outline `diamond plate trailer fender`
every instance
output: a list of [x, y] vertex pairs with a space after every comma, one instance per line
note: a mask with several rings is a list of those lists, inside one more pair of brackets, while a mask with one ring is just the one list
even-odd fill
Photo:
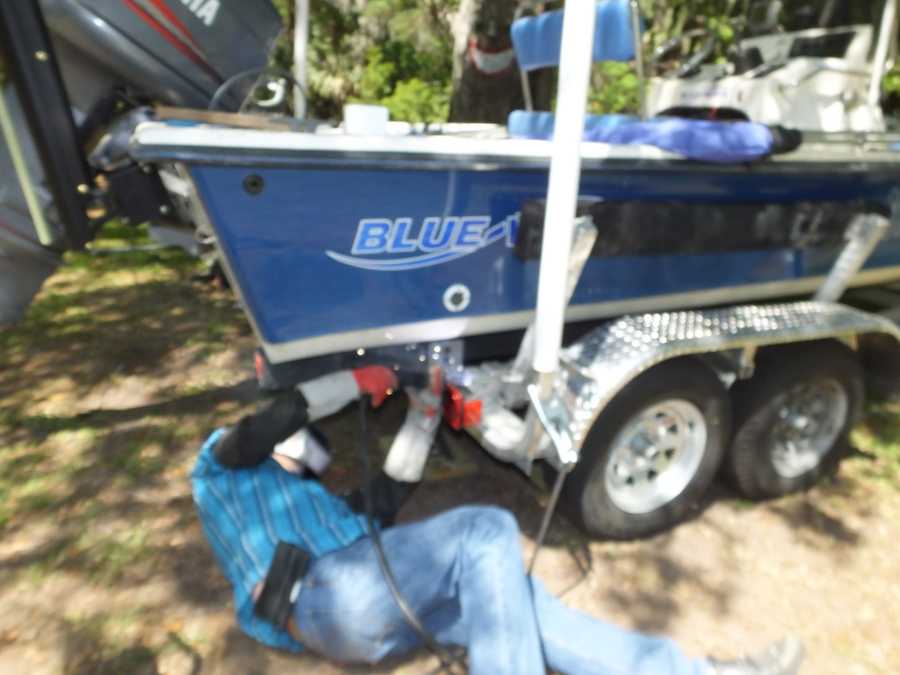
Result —
[[598, 328], [566, 351], [564, 357], [566, 371], [562, 378], [568, 400], [572, 401], [576, 413], [571, 422], [570, 431], [579, 449], [598, 414], [623, 387], [637, 376], [662, 361], [682, 356], [738, 351], [751, 357], [757, 348], [774, 345], [831, 338], [846, 339], [869, 333], [889, 334], [900, 341], [900, 329], [888, 319], [836, 303], [800, 302], [785, 304], [738, 306], [724, 309], [688, 311], [627, 316]]
[[[556, 381], [556, 407], [549, 413], [560, 432], [565, 434], [576, 451], [580, 451], [589, 431], [604, 408], [634, 378], [661, 362], [683, 356], [711, 355], [724, 356], [723, 364], [739, 378], [751, 374], [754, 355], [759, 348], [781, 344], [826, 339], [853, 340], [861, 334], [886, 334], [900, 342], [900, 329], [888, 319], [836, 303], [810, 301], [784, 304], [735, 306], [721, 309], [682, 311], [626, 316], [602, 325], [563, 351], [560, 371]], [[488, 364], [470, 370], [467, 386], [472, 396], [483, 400], [484, 412], [480, 424], [468, 430], [486, 449], [500, 459], [515, 463], [528, 474], [534, 459], [546, 459], [559, 466], [559, 459], [552, 443], [545, 437], [536, 452], [529, 452], [524, 421], [510, 410], [527, 401], [521, 380], [503, 381], [507, 368], [499, 364]]]

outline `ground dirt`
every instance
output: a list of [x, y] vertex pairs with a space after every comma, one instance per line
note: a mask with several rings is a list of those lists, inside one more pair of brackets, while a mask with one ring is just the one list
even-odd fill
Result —
[[[311, 655], [293, 657], [258, 646], [234, 627], [228, 585], [215, 566], [192, 507], [188, 475], [200, 444], [211, 429], [231, 422], [257, 405], [251, 365], [253, 336], [229, 292], [192, 280], [197, 266], [171, 251], [69, 255], [65, 267], [47, 284], [23, 324], [0, 335], [0, 672], [57, 675], [335, 674], [344, 672], [421, 673], [433, 671], [436, 662], [426, 655], [376, 669], [339, 667]], [[690, 653], [729, 655], [756, 648], [787, 633], [801, 636], [809, 650], [806, 675], [897, 674], [900, 662], [900, 405], [874, 405], [853, 438], [860, 450], [843, 464], [840, 474], [808, 493], [764, 504], [748, 503], [719, 484], [687, 523], [649, 540], [626, 543], [588, 541], [561, 518], [555, 519], [536, 574], [573, 606], [625, 626], [672, 636]], [[436, 455], [429, 466], [429, 483], [404, 510], [403, 519], [418, 519], [458, 504], [477, 502], [505, 505], [517, 515], [526, 552], [531, 552], [546, 495], [513, 469], [495, 463], [465, 437], [449, 436], [452, 458]], [[341, 455], [327, 482], [338, 489], [359, 479], [351, 451], [356, 442], [354, 417], [332, 419], [324, 428]], [[394, 399], [374, 417], [380, 452], [386, 447], [403, 414], [403, 402]], [[99, 246], [130, 246], [139, 240], [122, 228], [111, 228]]]

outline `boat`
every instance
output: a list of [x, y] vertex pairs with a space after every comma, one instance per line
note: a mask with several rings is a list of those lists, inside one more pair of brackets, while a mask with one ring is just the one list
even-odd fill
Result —
[[678, 36], [660, 46], [652, 56], [655, 66], [666, 73], [649, 79], [646, 111], [651, 115], [683, 115], [713, 119], [745, 119], [831, 134], [843, 132], [884, 132], [887, 126], [881, 106], [882, 79], [895, 63], [897, 48], [896, 6], [882, 1], [809, 3], [801, 0], [754, 0], [748, 3], [746, 15], [735, 19], [738, 37], [725, 62], [709, 63], [718, 41], [715, 31], [700, 28], [686, 34], [690, 41], [702, 43], [699, 49], [680, 61], [676, 55], [686, 36]]
[[[367, 136], [299, 133], [151, 123], [138, 128], [131, 152], [142, 161], [172, 162], [186, 167], [266, 355], [275, 363], [380, 346], [519, 331], [529, 324], [535, 307], [538, 267], [537, 252], [527, 250], [523, 211], [546, 194], [550, 151], [549, 141], [508, 138], [503, 130], [469, 132], [458, 127], [422, 134]], [[835, 259], [854, 216], [874, 208], [890, 213], [896, 205], [900, 155], [888, 140], [877, 144], [871, 137], [863, 144], [852, 141], [807, 143], [790, 154], [755, 163], [722, 166], [686, 160], [653, 147], [584, 143], [580, 196], [592, 204], [600, 244], [587, 263], [567, 313], [569, 322], [588, 322], [618, 315], [806, 294], [818, 287]], [[897, 220], [853, 285], [876, 284], [900, 279], [900, 224]]]
[[[356, 135], [339, 128], [320, 128], [316, 134], [161, 122], [139, 126], [130, 151], [138, 161], [177, 164], [189, 176], [225, 261], [268, 359], [274, 364], [389, 345], [518, 333], [530, 323], [535, 303], [543, 217], [541, 202], [547, 188], [553, 118], [550, 113], [515, 111], [508, 127], [456, 124], [421, 126], [390, 122], [381, 133]], [[729, 133], [735, 126], [669, 117], [652, 120], [614, 116], [589, 116], [585, 125], [592, 138], [617, 140], [620, 129], [649, 131], [650, 142], [585, 142], [582, 148], [581, 209], [593, 217], [599, 236], [565, 316], [572, 327], [626, 314], [806, 295], [821, 285], [857, 216], [875, 212], [893, 216], [892, 226], [852, 285], [878, 284], [900, 279], [900, 216], [897, 187], [900, 176], [900, 137], [882, 132], [810, 134], [793, 151], [728, 163], [701, 161], [691, 153], [700, 133]], [[597, 5], [594, 59], [633, 60], [640, 27], [629, 0], [606, 0]], [[522, 72], [553, 63], [560, 53], [561, 12], [516, 20], [511, 35]], [[876, 51], [887, 57], [893, 33], [883, 30]], [[886, 2], [884, 21], [896, 25], [896, 0]], [[694, 141], [668, 143], [694, 131]]]
[[[535, 301], [537, 249], [525, 243], [536, 239], [540, 217], [530, 214], [546, 185], [552, 116], [531, 111], [514, 112], [508, 126], [454, 124], [422, 126], [391, 122], [378, 137], [349, 135], [339, 128], [308, 124], [304, 132], [248, 129], [178, 120], [140, 126], [133, 139], [129, 158], [125, 139], [147, 112], [112, 120], [90, 157], [90, 172], [104, 174], [108, 195], [87, 190], [91, 174], [56, 181], [86, 188], [72, 198], [102, 200], [101, 216], [193, 225], [206, 241], [213, 232], [269, 359], [280, 362], [407, 341], [516, 332], [528, 325]], [[570, 323], [583, 323], [628, 313], [802, 294], [815, 289], [836, 254], [853, 214], [874, 205], [885, 212], [893, 208], [897, 135], [812, 134], [798, 151], [762, 161], [728, 166], [694, 162], [647, 145], [586, 144], [582, 196], [597, 203], [590, 207], [600, 229], [600, 242], [568, 311]], [[62, 75], [75, 111], [96, 126], [105, 91], [120, 77], [171, 105], [199, 106], [218, 90], [220, 101], [240, 100], [247, 90], [246, 77], [225, 88], [221, 78], [257, 71], [276, 31], [270, 5], [257, 16], [260, 41], [236, 56], [219, 49], [248, 17], [241, 12], [199, 17], [177, 5], [171, 17], [120, 7], [98, 24], [106, 9], [63, 2], [45, 7], [51, 37], [65, 59]], [[635, 56], [635, 16], [626, 0], [598, 4], [599, 55], [628, 61]], [[146, 24], [156, 28], [145, 46], [167, 77], [153, 79], [147, 69], [84, 58], [94, 34], [119, 55]], [[560, 29], [552, 13], [517, 20], [519, 34], [537, 31], [530, 44], [513, 36], [519, 62], [543, 64]], [[900, 278], [897, 232], [891, 231], [853, 284], [876, 284]], [[83, 207], [66, 210], [53, 228], [57, 250], [90, 240]], [[202, 34], [220, 78], [196, 64], [197, 54], [171, 48], [164, 37]], [[46, 145], [42, 164], [49, 166], [73, 143], [65, 137], [46, 142], [46, 130], [32, 135]], [[321, 305], [302, 294], [325, 279], [334, 295]], [[209, 20], [223, 22], [228, 31], [215, 37], [200, 30]], [[251, 186], [260, 178], [259, 194], [231, 188], [237, 178]], [[897, 22], [893, 0], [885, 5], [883, 22]], [[762, 241], [735, 237], [735, 232], [758, 232]], [[173, 75], [175, 69], [190, 75], [193, 89]], [[892, 51], [890, 39], [878, 51], [886, 63]], [[873, 27], [859, 31], [872, 46]], [[312, 193], [298, 202], [294, 186]], [[651, 79], [647, 90], [652, 104], [657, 83]], [[155, 173], [138, 170], [137, 162], [156, 167]], [[691, 78], [673, 81], [679, 86], [696, 86]], [[42, 214], [32, 208], [31, 220], [38, 225]], [[21, 184], [42, 184], [38, 175]]]
[[[530, 473], [536, 460], [545, 460], [557, 473], [538, 540], [539, 548], [557, 501], [593, 535], [625, 538], [655, 533], [690, 514], [723, 463], [743, 496], [765, 499], [807, 488], [839, 462], [863, 401], [865, 363], [880, 363], [880, 349], [896, 357], [900, 328], [888, 318], [837, 304], [847, 287], [900, 280], [900, 138], [883, 131], [802, 134], [749, 119], [727, 122], [676, 116], [584, 116], [591, 57], [640, 62], [637, 0], [567, 3], [566, 10], [519, 17], [512, 34], [525, 84], [528, 70], [559, 62], [561, 70], [556, 112], [514, 111], [507, 126], [387, 122], [384, 110], [356, 108], [340, 128], [308, 121], [284, 126], [271, 119], [184, 110], [123, 125], [127, 154], [108, 153], [104, 176], [147, 177], [131, 195], [146, 196], [162, 183], [200, 230], [210, 232], [263, 350], [256, 364], [264, 385], [282, 389], [325, 372], [376, 362], [431, 383], [431, 364], [443, 369], [450, 385], [442, 394], [447, 422], [472, 434], [489, 453]], [[26, 76], [42, 33], [6, 31], [32, 37], [16, 62]], [[12, 12], [0, 3], [0, 28], [12, 26], [35, 8]], [[881, 30], [875, 53], [888, 58], [893, 32]], [[886, 0], [885, 22], [895, 26], [897, 0]], [[172, 203], [145, 199], [143, 205], [158, 212]], [[35, 96], [29, 96], [34, 117], [45, 122]], [[814, 301], [766, 301], [814, 294]], [[52, 153], [42, 152], [43, 164], [57, 170]]]
[[[43, 0], [0, 6], [0, 42], [3, 63], [0, 72], [0, 274], [0, 326], [19, 321], [44, 280], [58, 267], [63, 251], [85, 247], [105, 221], [115, 217], [125, 222], [151, 222], [151, 234], [166, 231], [156, 225], [180, 227], [172, 239], [186, 239], [186, 248], [195, 249], [203, 235], [194, 238], [189, 213], [190, 195], [180, 194], [166, 167], [144, 171], [127, 156], [127, 142], [134, 124], [148, 114], [146, 104], [205, 107], [214, 97], [221, 108], [236, 111], [259, 74], [265, 72], [268, 56], [282, 28], [280, 16], [268, 0], [238, 3], [200, 2], [186, 3]], [[231, 79], [231, 85], [216, 98], [216, 90]]]
[[[136, 128], [129, 153], [139, 163], [173, 165], [196, 198], [196, 220], [214, 233], [222, 260], [262, 346], [257, 372], [266, 387], [285, 388], [317, 374], [375, 361], [406, 370], [437, 361], [448, 375], [445, 420], [471, 434], [488, 453], [531, 474], [536, 461], [545, 460], [556, 473], [537, 548], [558, 500], [588, 533], [606, 537], [646, 536], [682, 520], [698, 502], [723, 462], [741, 493], [750, 498], [774, 497], [809, 487], [841, 458], [864, 391], [861, 367], [884, 344], [895, 352], [900, 331], [890, 320], [836, 303], [848, 286], [900, 280], [899, 139], [884, 132], [806, 135], [751, 120], [719, 121], [686, 117], [584, 116], [590, 58], [638, 61], [641, 28], [634, 0], [601, 0], [517, 20], [511, 36], [522, 71], [560, 62], [557, 112], [515, 111], [506, 127], [388, 123], [377, 109], [360, 125], [348, 114], [343, 127], [307, 131], [237, 128], [195, 120], [145, 122]], [[815, 302], [764, 301], [814, 295]]]

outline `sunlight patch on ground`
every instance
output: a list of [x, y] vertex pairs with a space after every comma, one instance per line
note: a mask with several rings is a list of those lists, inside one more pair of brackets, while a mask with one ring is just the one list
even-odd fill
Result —
[[[68, 254], [65, 266], [49, 281], [20, 326], [0, 333], [0, 601], [0, 664], [28, 665], [24, 672], [76, 675], [147, 672], [186, 675], [202, 664], [201, 672], [311, 673], [333, 675], [344, 671], [313, 656], [289, 657], [257, 646], [234, 629], [228, 584], [216, 570], [192, 506], [189, 477], [197, 451], [211, 429], [232, 422], [257, 404], [252, 375], [253, 336], [232, 294], [192, 280], [198, 264], [178, 251], [140, 251], [103, 254]], [[853, 437], [860, 451], [845, 462], [838, 475], [805, 494], [759, 505], [725, 491], [687, 524], [645, 542], [590, 542], [563, 520], [555, 522], [538, 566], [538, 576], [573, 605], [633, 627], [670, 633], [696, 654], [763, 641], [797, 629], [819, 661], [853, 673], [895, 673], [883, 664], [900, 661], [893, 639], [900, 631], [900, 619], [888, 611], [900, 605], [900, 575], [895, 554], [900, 525], [900, 403], [874, 404]], [[473, 500], [495, 503], [515, 511], [530, 548], [544, 497], [529, 489], [519, 472], [494, 465], [464, 437], [456, 437], [451, 459], [436, 453], [429, 462], [430, 484], [405, 515], [410, 519]], [[359, 478], [355, 417], [347, 415], [321, 425], [339, 454], [327, 482], [338, 491], [357, 485]], [[374, 453], [383, 457], [402, 418], [404, 402], [395, 397], [373, 417]], [[144, 232], [114, 225], [102, 235], [97, 246], [109, 250], [147, 243]], [[434, 665], [426, 658], [378, 672], [418, 673]]]

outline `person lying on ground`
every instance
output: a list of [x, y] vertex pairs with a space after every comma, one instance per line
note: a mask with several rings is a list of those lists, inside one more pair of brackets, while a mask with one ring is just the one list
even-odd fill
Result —
[[[281, 452], [287, 442], [313, 421], [334, 413], [364, 393], [376, 407], [399, 385], [392, 371], [378, 365], [314, 379], [279, 397], [259, 412], [242, 418], [235, 427], [215, 431], [202, 448], [192, 475], [193, 493], [202, 524], [217, 561], [233, 587], [235, 611], [240, 628], [263, 644], [296, 652], [307, 648], [338, 662], [373, 663], [420, 649], [423, 641], [407, 623], [382, 574], [363, 514], [362, 489], [340, 498], [307, 473], [293, 452]], [[410, 409], [381, 470], [369, 485], [385, 551], [403, 596], [440, 645], [465, 647], [470, 672], [476, 675], [544, 674], [547, 668], [572, 675], [792, 675], [797, 672], [804, 652], [798, 640], [782, 640], [758, 655], [730, 661], [690, 658], [670, 639], [627, 631], [566, 607], [525, 571], [517, 522], [509, 511], [489, 506], [463, 506], [419, 522], [393, 525], [394, 517], [421, 478], [439, 419], [439, 382], [432, 391], [410, 392]], [[303, 552], [303, 565], [282, 555], [285, 550]], [[271, 603], [280, 608], [273, 619]]]

